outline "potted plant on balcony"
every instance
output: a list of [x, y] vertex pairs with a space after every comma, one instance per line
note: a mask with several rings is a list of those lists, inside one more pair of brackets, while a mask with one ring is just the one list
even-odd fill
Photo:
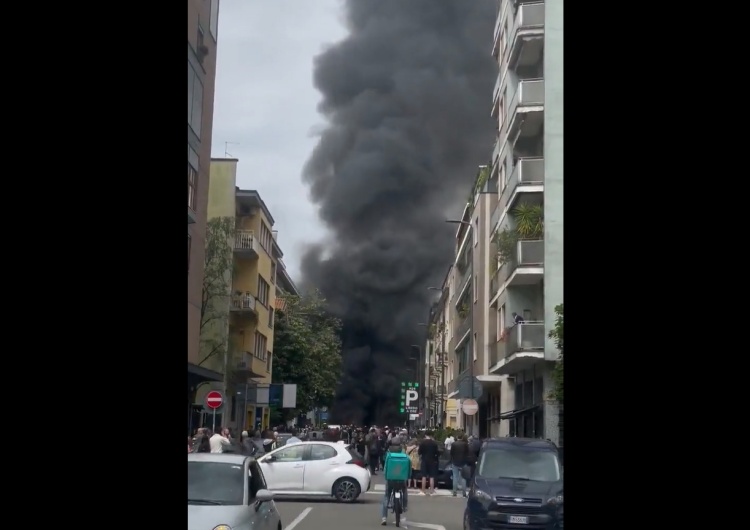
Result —
[[461, 319], [465, 319], [468, 315], [469, 311], [468, 305], [464, 302], [460, 307], [458, 311], [459, 316]]
[[498, 232], [495, 242], [497, 246], [497, 257], [499, 266], [503, 266], [511, 260], [515, 252], [518, 241], [539, 239], [543, 237], [544, 229], [544, 213], [542, 205], [525, 203], [521, 203], [510, 212], [515, 222], [516, 227], [514, 229], [506, 228]]

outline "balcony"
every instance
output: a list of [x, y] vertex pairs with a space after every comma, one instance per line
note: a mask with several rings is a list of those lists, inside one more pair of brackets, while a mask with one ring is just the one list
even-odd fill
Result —
[[542, 281], [544, 276], [544, 239], [536, 240], [522, 240], [517, 242], [515, 249], [509, 260], [500, 267], [491, 278], [490, 287], [491, 300], [495, 298], [504, 287], [526, 285], [533, 285]]
[[513, 145], [518, 138], [527, 138], [539, 136], [544, 119], [544, 93], [545, 87], [543, 79], [531, 79], [520, 81], [508, 108], [509, 123], [507, 136]]
[[236, 351], [231, 353], [231, 357], [235, 375], [243, 378], [254, 377], [263, 377], [266, 375], [264, 362], [258, 359], [249, 352], [243, 351]]
[[232, 297], [231, 302], [230, 311], [241, 314], [257, 315], [256, 302], [256, 298], [249, 292], [242, 293], [235, 293]]
[[192, 208], [191, 209], [189, 205], [188, 207], [188, 224], [192, 224], [196, 222], [196, 215]]
[[504, 375], [511, 375], [531, 368], [536, 364], [544, 361], [545, 330], [544, 322], [526, 322], [507, 329], [505, 338], [497, 343], [497, 347], [493, 358], [494, 362], [490, 373]]
[[259, 242], [255, 239], [253, 231], [239, 230], [235, 232], [234, 250], [238, 255], [251, 258], [255, 258], [258, 257]]
[[460, 275], [456, 284], [456, 289], [453, 300], [454, 300], [454, 303], [458, 302], [463, 294], [466, 287], [470, 279], [471, 268], [469, 264], [465, 264], [465, 268], [462, 273], [459, 267], [458, 272]]
[[507, 184], [501, 195], [500, 204], [504, 204], [507, 211], [515, 207], [516, 203], [521, 196], [526, 193], [542, 193], [544, 190], [544, 159], [541, 157], [528, 157], [519, 159], [508, 178]]
[[537, 64], [540, 60], [543, 52], [544, 40], [545, 7], [544, 2], [522, 3], [518, 8], [511, 31], [509, 62], [509, 68], [515, 69], [519, 67]]
[[[469, 314], [464, 318], [462, 320], [459, 314], [457, 318], [461, 321], [456, 331], [456, 335], [455, 336], [458, 341], [462, 340], [467, 333], [471, 327], [471, 319]], [[462, 345], [462, 342], [458, 342], [456, 348]]]

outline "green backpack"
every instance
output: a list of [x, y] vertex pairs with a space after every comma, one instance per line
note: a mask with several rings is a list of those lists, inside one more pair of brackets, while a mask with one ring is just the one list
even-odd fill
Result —
[[405, 481], [409, 479], [411, 468], [411, 461], [409, 456], [401, 452], [392, 452], [388, 454], [385, 466], [385, 481]]

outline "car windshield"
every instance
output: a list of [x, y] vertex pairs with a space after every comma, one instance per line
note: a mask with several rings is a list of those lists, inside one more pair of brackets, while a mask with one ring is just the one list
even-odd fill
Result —
[[483, 451], [478, 468], [478, 475], [487, 478], [509, 478], [525, 480], [553, 482], [560, 480], [560, 468], [558, 459], [555, 453], [551, 451], [537, 451], [513, 449], [491, 449]]
[[209, 504], [232, 505], [242, 505], [247, 479], [244, 473], [242, 465], [214, 462], [196, 462], [188, 461], [188, 504]]

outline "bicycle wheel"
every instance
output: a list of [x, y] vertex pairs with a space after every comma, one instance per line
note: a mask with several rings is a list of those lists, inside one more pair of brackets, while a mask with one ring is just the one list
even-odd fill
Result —
[[400, 527], [400, 522], [402, 510], [402, 500], [400, 497], [396, 497], [395, 499], [394, 497], [394, 503], [393, 508], [394, 510], [396, 527]]

